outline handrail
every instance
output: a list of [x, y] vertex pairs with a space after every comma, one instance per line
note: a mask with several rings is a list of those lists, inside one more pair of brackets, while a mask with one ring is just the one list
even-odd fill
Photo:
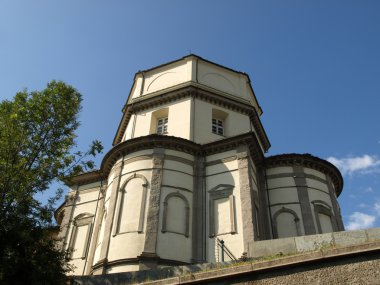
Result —
[[228, 257], [232, 260], [237, 261], [237, 259], [233, 254], [228, 248], [223, 240], [221, 240], [217, 237], [215, 237], [216, 241], [217, 241], [217, 245], [221, 248], [222, 252], [222, 262], [224, 262], [224, 253], [226, 253]]

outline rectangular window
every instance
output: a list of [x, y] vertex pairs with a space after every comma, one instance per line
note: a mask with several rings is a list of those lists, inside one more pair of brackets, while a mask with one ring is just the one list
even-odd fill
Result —
[[212, 118], [212, 133], [220, 135], [224, 135], [224, 124], [223, 120], [218, 119], [216, 118]]
[[159, 134], [165, 134], [167, 133], [168, 123], [168, 119], [167, 117], [165, 118], [161, 118], [157, 119], [157, 124], [156, 133]]

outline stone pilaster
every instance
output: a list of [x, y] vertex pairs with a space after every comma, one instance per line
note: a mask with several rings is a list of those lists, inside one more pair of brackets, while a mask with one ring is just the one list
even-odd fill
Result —
[[159, 258], [156, 251], [157, 243], [159, 222], [160, 204], [161, 188], [163, 172], [164, 156], [164, 149], [156, 148], [153, 154], [153, 165], [151, 181], [150, 185], [151, 185], [149, 200], [149, 208], [147, 218], [147, 222], [145, 240], [144, 249], [141, 255], [139, 256], [140, 270], [143, 270], [155, 268], [157, 264], [157, 261]]
[[273, 239], [273, 226], [272, 215], [269, 203], [269, 196], [267, 184], [266, 170], [265, 165], [261, 165], [256, 167], [257, 174], [257, 178], [259, 190], [259, 209], [260, 217], [262, 224], [261, 231], [260, 240]]
[[249, 162], [248, 155], [246, 151], [242, 151], [237, 154], [238, 168], [239, 174], [240, 196], [241, 201], [242, 221], [243, 227], [242, 225], [244, 248], [244, 252], [248, 252], [248, 243], [254, 240], [254, 219], [253, 215], [254, 209], [254, 203], [252, 195], [252, 190], [249, 174]]
[[333, 207], [334, 217], [336, 225], [338, 231], [344, 231], [344, 226], [343, 222], [339, 208], [335, 191], [333, 187], [332, 188], [332, 183], [331, 179], [327, 174], [326, 177], [327, 181], [326, 181], [329, 191], [331, 202]]
[[206, 241], [206, 211], [205, 207], [206, 203], [205, 175], [205, 160], [204, 156], [196, 156], [194, 163], [193, 195], [192, 226], [192, 262], [197, 263], [206, 262], [206, 247], [205, 249]]
[[298, 198], [300, 203], [302, 218], [305, 234], [306, 235], [311, 235], [316, 234], [316, 228], [314, 222], [310, 201], [308, 193], [308, 189], [307, 185], [304, 171], [302, 166], [293, 166], [293, 170], [295, 174], [294, 179], [297, 190]]

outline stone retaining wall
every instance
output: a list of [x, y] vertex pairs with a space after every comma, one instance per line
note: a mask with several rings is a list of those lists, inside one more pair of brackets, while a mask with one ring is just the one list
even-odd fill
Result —
[[280, 254], [292, 254], [318, 250], [331, 247], [337, 248], [351, 246], [376, 241], [380, 241], [380, 228], [372, 228], [365, 230], [349, 231], [335, 232], [331, 233], [314, 235], [295, 237], [261, 241], [253, 241], [249, 243], [248, 250], [248, 257], [254, 258], [264, 256], [270, 256]]

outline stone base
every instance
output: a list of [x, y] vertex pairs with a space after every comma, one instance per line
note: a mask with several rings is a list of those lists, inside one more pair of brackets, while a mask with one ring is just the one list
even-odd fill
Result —
[[137, 257], [139, 261], [139, 270], [147, 270], [156, 269], [160, 258], [156, 253], [143, 252], [140, 256]]

